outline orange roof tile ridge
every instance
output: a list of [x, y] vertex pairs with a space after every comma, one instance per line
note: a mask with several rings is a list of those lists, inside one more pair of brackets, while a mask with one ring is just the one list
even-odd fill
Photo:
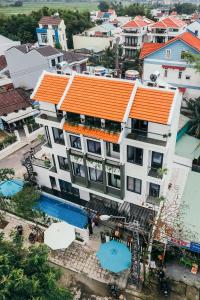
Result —
[[[126, 123], [127, 125], [127, 123], [131, 109], [134, 102], [135, 96], [139, 85], [142, 85], [139, 82], [139, 80], [136, 80], [135, 83], [134, 87], [133, 85], [132, 93], [131, 93], [129, 101], [127, 105], [126, 110], [124, 114], [123, 123], [124, 123], [123, 125], [124, 127]], [[120, 143], [125, 133], [125, 130], [122, 130], [125, 128], [122, 128], [118, 142]]]
[[30, 99], [33, 99], [41, 83], [43, 79], [46, 74], [48, 74], [50, 73], [44, 70], [43, 71], [41, 75], [38, 79], [35, 87], [30, 97]]
[[61, 106], [70, 88], [76, 74], [77, 74], [76, 72], [72, 72], [72, 74], [67, 84], [64, 92], [57, 106], [57, 107], [59, 110]]
[[116, 81], [123, 82], [133, 83], [133, 80], [124, 79], [118, 78], [109, 77], [101, 76], [89, 75], [81, 73], [80, 73], [75, 74], [79, 77], [89, 78], [100, 79], [113, 81], [118, 82]]

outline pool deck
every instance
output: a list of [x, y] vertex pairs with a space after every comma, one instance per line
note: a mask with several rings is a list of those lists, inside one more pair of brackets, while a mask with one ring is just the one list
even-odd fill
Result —
[[[63, 250], [50, 251], [49, 257], [49, 261], [57, 265], [86, 276], [92, 279], [106, 284], [115, 282], [122, 290], [126, 287], [127, 281], [129, 274], [129, 270], [124, 271], [116, 274], [103, 269], [101, 267], [96, 257], [96, 253], [100, 246], [100, 232], [104, 230], [103, 226], [99, 226], [94, 228], [94, 233], [90, 239], [88, 245], [84, 245], [78, 241], [74, 241], [67, 249]], [[7, 225], [4, 229], [0, 229], [4, 234], [5, 239], [11, 240], [10, 234], [14, 230], [16, 226], [21, 225], [23, 226], [24, 231], [23, 235], [24, 239], [24, 246], [27, 247], [33, 246], [28, 242], [28, 237], [31, 231], [31, 226], [35, 224], [8, 213], [6, 213], [6, 221], [8, 221]], [[47, 229], [45, 227], [39, 226], [43, 230]], [[39, 245], [38, 241], [34, 245]]]

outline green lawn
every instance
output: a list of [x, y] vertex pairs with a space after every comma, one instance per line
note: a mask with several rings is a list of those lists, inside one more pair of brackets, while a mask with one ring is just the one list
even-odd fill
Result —
[[0, 14], [2, 13], [6, 15], [17, 14], [18, 14], [22, 13], [27, 14], [34, 10], [35, 11], [45, 6], [50, 8], [61, 9], [77, 9], [81, 11], [87, 10], [89, 11], [98, 9], [97, 8], [98, 2], [80, 2], [62, 3], [58, 3], [54, 2], [48, 3], [49, 2], [44, 2], [42, 3], [24, 3], [23, 7], [0, 7]]

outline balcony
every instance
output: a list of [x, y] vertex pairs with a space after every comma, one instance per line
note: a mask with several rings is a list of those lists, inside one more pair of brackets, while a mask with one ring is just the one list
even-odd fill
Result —
[[167, 137], [167, 135], [163, 135], [146, 131], [137, 129], [132, 129], [132, 132], [127, 134], [127, 138], [129, 139], [136, 140], [147, 143], [152, 144], [158, 145], [159, 146], [163, 146], [165, 147], [167, 143], [167, 139], [170, 135], [170, 133]]
[[49, 159], [42, 159], [36, 158], [32, 158], [32, 160], [31, 160], [33, 165], [38, 166], [43, 168], [48, 169], [52, 168], [52, 165]]
[[162, 173], [159, 171], [163, 169], [161, 168], [157, 168], [149, 167], [148, 170], [148, 176], [150, 176], [158, 179], [162, 179], [163, 177]]
[[157, 197], [150, 196], [148, 195], [146, 199], [146, 202], [150, 204], [158, 207], [160, 204], [160, 199]]
[[90, 188], [97, 191], [104, 193], [104, 187], [103, 183], [92, 181], [90, 179], [88, 186]]
[[52, 123], [48, 125], [51, 125], [52, 127], [57, 126], [58, 126], [58, 123], [59, 125], [62, 119], [62, 117], [60, 116], [50, 116], [46, 114], [42, 113], [41, 114], [37, 116], [35, 120], [36, 120], [36, 122], [45, 126], [46, 124], [47, 126], [47, 120], [49, 124], [50, 121]]

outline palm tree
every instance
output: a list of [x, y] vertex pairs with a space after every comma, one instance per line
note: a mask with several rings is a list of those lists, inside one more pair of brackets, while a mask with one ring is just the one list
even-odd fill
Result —
[[190, 118], [190, 122], [191, 126], [189, 130], [189, 132], [195, 136], [196, 138], [200, 138], [200, 97], [197, 97], [199, 98], [186, 100], [185, 99], [187, 107], [184, 107], [184, 110]]

